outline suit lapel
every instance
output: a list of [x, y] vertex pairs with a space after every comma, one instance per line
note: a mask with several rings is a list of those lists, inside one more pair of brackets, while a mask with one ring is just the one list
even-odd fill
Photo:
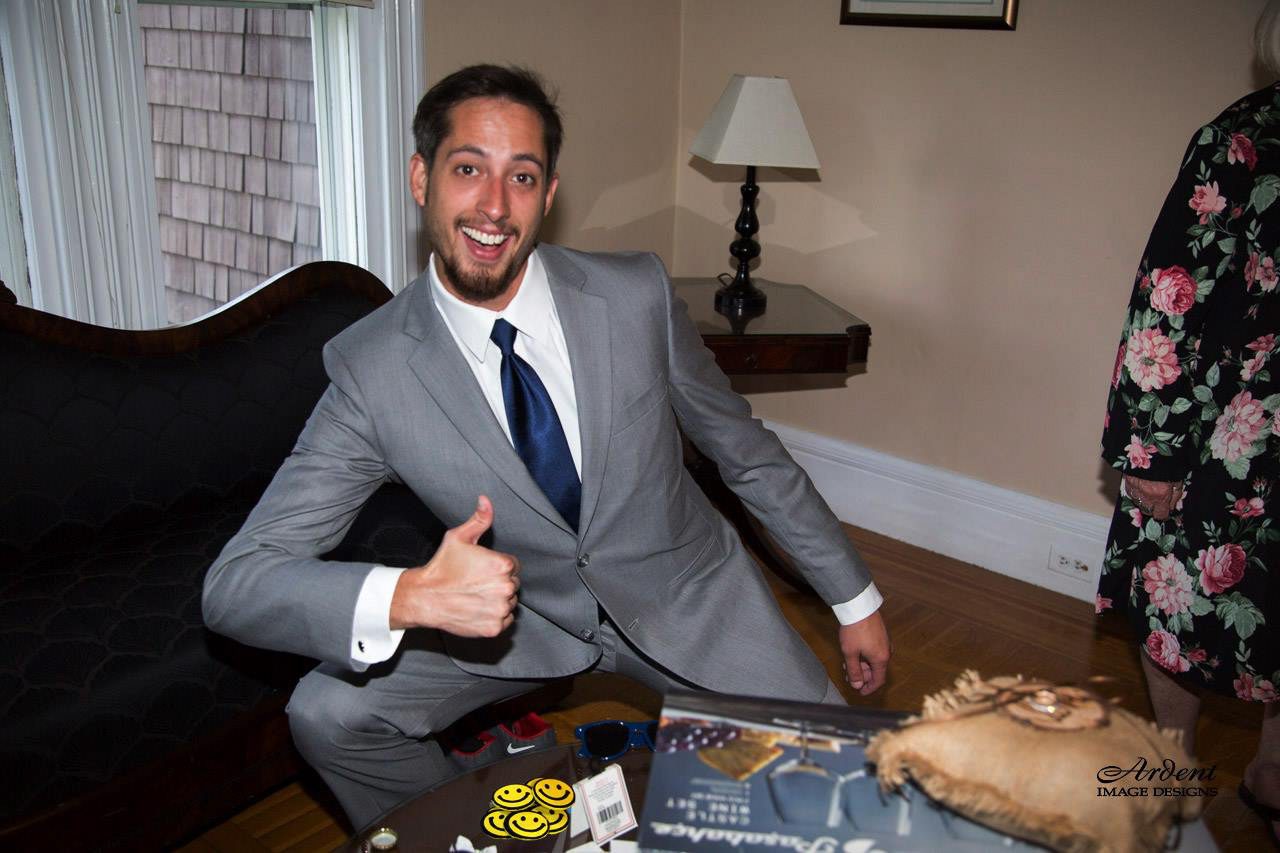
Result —
[[429, 281], [425, 272], [415, 283], [412, 306], [404, 330], [420, 342], [408, 362], [409, 367], [444, 413], [485, 463], [532, 509], [571, 535], [572, 531], [532, 477], [503, 432], [435, 304]]
[[606, 299], [591, 292], [585, 273], [554, 247], [546, 246], [539, 250], [548, 278], [568, 350], [573, 378], [582, 448], [582, 487], [580, 517], [578, 527], [580, 538], [586, 533], [600, 497], [612, 426], [612, 376], [610, 339]]

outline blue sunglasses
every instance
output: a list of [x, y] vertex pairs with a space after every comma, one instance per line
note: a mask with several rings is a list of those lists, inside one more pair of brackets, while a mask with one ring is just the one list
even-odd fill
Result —
[[604, 761], [614, 760], [633, 748], [654, 750], [658, 721], [632, 722], [617, 720], [604, 720], [578, 726], [575, 730], [575, 737], [582, 743], [576, 755], [582, 758], [592, 758]]

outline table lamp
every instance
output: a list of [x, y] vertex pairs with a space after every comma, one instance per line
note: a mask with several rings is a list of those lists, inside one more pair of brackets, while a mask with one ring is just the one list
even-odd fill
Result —
[[714, 164], [742, 165], [747, 167], [746, 180], [741, 189], [742, 207], [734, 226], [739, 238], [731, 243], [730, 252], [739, 264], [733, 281], [715, 293], [715, 308], [724, 315], [757, 316], [765, 310], [767, 297], [750, 281], [749, 262], [760, 254], [760, 247], [753, 238], [760, 227], [754, 207], [759, 188], [755, 182], [757, 166], [818, 169], [819, 163], [789, 82], [786, 78], [733, 75], [690, 149], [690, 153]]

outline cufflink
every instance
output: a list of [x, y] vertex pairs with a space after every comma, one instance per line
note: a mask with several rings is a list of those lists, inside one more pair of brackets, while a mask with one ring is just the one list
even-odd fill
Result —
[[358, 648], [361, 653], [365, 653], [365, 643], [360, 639], [357, 643]]

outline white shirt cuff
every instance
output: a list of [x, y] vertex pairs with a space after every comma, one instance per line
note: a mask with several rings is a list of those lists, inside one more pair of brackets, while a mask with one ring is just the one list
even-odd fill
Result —
[[353, 620], [351, 655], [354, 670], [362, 671], [369, 665], [387, 660], [394, 654], [404, 634], [404, 629], [391, 630], [389, 624], [391, 602], [400, 576], [404, 569], [377, 566], [369, 572], [362, 586], [356, 602]]
[[838, 620], [841, 625], [850, 625], [865, 619], [878, 610], [883, 602], [883, 598], [872, 581], [861, 593], [851, 600], [836, 604], [832, 608]]

